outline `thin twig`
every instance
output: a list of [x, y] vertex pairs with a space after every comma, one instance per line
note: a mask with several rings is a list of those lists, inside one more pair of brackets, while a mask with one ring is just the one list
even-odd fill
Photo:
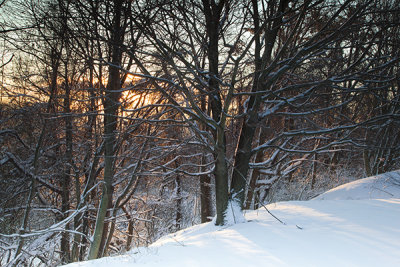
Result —
[[269, 211], [267, 207], [262, 203], [260, 201], [260, 203], [265, 209], [268, 213], [278, 221], [284, 225], [286, 225], [286, 223], [282, 221]]

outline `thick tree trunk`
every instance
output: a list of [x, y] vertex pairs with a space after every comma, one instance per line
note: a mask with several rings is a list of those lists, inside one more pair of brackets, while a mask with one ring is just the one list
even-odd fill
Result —
[[213, 120], [219, 124], [218, 129], [213, 133], [215, 142], [214, 152], [215, 162], [215, 168], [214, 172], [215, 180], [216, 204], [216, 210], [217, 216], [216, 221], [216, 225], [223, 225], [225, 222], [225, 215], [228, 204], [228, 170], [226, 160], [226, 143], [224, 130], [225, 128], [225, 122], [222, 118], [226, 116], [222, 112], [222, 104], [219, 85], [219, 49], [218, 45], [221, 26], [221, 13], [226, 1], [219, 1], [218, 4], [213, 0], [202, 0], [206, 22], [206, 30], [209, 41], [207, 55], [209, 66], [209, 100]]
[[[254, 169], [251, 176], [247, 192], [246, 202], [244, 206], [245, 209], [250, 209], [251, 207], [252, 201], [253, 203], [254, 192], [256, 188], [256, 184], [259, 177], [260, 173], [258, 169]], [[256, 155], [255, 162], [257, 163], [262, 162], [264, 158], [264, 154], [262, 151], [258, 151]], [[260, 132], [259, 143], [263, 143], [265, 140], [265, 134], [263, 134], [263, 130], [261, 129], [260, 128], [261, 134]]]
[[249, 170], [249, 165], [252, 154], [251, 153], [252, 143], [257, 125], [257, 116], [250, 116], [251, 121], [246, 122], [243, 124], [236, 152], [236, 155], [233, 173], [232, 175], [231, 192], [231, 196], [232, 200], [237, 201], [244, 208], [245, 193], [247, 182], [247, 178]]
[[209, 175], [205, 174], [200, 176], [200, 193], [201, 217], [201, 221], [202, 223], [210, 221], [209, 217], [211, 216], [211, 187], [210, 189], [211, 183], [211, 179]]
[[216, 220], [216, 225], [225, 225], [225, 215], [228, 205], [228, 171], [226, 159], [226, 152], [225, 137], [223, 129], [219, 129], [217, 133], [217, 143], [215, 149], [216, 158], [214, 176], [215, 174], [216, 192], [216, 211], [217, 215]]
[[[249, 169], [249, 165], [251, 156], [252, 143], [258, 122], [258, 110], [261, 104], [261, 99], [260, 95], [253, 95], [249, 97], [246, 111], [247, 115], [245, 121], [243, 122], [239, 139], [235, 154], [235, 161], [232, 175], [231, 190], [231, 198], [239, 203], [242, 208], [244, 207], [245, 194]], [[274, 45], [275, 44], [279, 28], [282, 23], [280, 15], [283, 13], [287, 6], [289, 1], [285, 0], [280, 0], [279, 7], [274, 20], [270, 29], [265, 29], [265, 38], [267, 43], [261, 56], [261, 43], [260, 33], [262, 32], [260, 28], [258, 1], [253, 0], [253, 16], [255, 32], [255, 74], [252, 88], [252, 92], [256, 92], [260, 90], [266, 90], [265, 85], [267, 74], [263, 72], [267, 65], [270, 63]]]

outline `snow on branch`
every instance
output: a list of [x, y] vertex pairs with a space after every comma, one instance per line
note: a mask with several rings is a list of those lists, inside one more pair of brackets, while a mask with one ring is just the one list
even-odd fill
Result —
[[48, 182], [34, 174], [25, 166], [24, 166], [16, 156], [9, 152], [7, 152], [5, 153], [11, 163], [20, 171], [25, 175], [36, 181], [55, 192], [61, 194], [62, 190], [58, 187]]
[[66, 218], [63, 220], [59, 222], [54, 224], [47, 228], [42, 230], [33, 231], [25, 233], [17, 234], [18, 233], [10, 234], [4, 234], [0, 233], [0, 237], [9, 238], [25, 238], [34, 237], [46, 234], [53, 232], [67, 232], [75, 234], [83, 235], [84, 236], [90, 240], [89, 237], [82, 233], [77, 231], [66, 229], [65, 230], [65, 226], [69, 223], [78, 215], [88, 208], [88, 206], [85, 206], [81, 208], [77, 210], [76, 210]]

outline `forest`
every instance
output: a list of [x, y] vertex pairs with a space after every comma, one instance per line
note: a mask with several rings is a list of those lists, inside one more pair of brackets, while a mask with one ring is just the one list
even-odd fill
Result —
[[276, 200], [308, 199], [344, 181], [343, 176], [358, 178], [400, 169], [400, 0], [298, 0], [39, 0], [0, 0], [0, 266], [53, 266], [120, 253], [138, 246], [146, 246], [165, 234], [214, 219], [216, 225], [224, 226], [228, 210], [256, 209]]

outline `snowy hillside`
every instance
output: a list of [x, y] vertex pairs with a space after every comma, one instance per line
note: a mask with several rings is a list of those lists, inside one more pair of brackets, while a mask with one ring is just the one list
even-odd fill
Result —
[[373, 199], [400, 198], [400, 171], [394, 171], [387, 173], [358, 180], [339, 186], [324, 193], [313, 199], [320, 200], [330, 200], [363, 199]]
[[383, 175], [364, 179], [338, 187], [323, 194], [311, 201], [302, 201], [284, 202], [267, 205], [268, 210], [286, 224], [280, 223], [263, 208], [256, 211], [248, 211], [245, 215], [248, 222], [226, 227], [217, 227], [210, 223], [195, 226], [160, 239], [149, 247], [136, 249], [124, 255], [68, 265], [68, 267], [79, 266], [85, 267], [170, 266], [231, 266], [380, 266], [400, 266], [400, 170]]

